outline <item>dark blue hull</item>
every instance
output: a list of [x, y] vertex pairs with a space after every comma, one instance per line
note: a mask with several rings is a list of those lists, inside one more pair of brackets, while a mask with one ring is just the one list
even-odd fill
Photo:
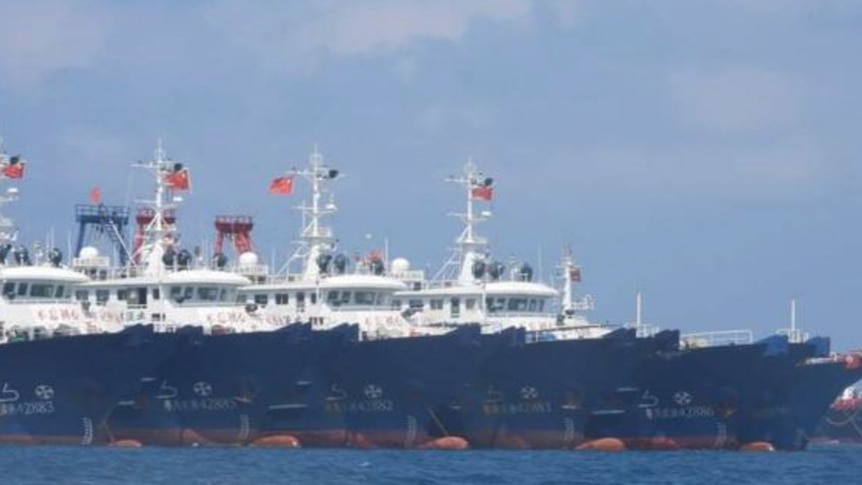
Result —
[[[332, 360], [347, 342], [356, 339], [357, 328], [347, 326], [327, 332], [313, 332], [308, 324], [297, 324], [275, 332], [260, 332], [196, 337], [159, 369], [157, 380], [137, 398], [114, 410], [109, 425], [118, 438], [142, 443], [167, 446], [209, 444], [236, 445], [251, 444], [267, 436], [271, 420], [279, 420], [282, 415], [300, 410], [309, 396], [321, 390], [325, 377], [320, 373], [327, 362]], [[314, 428], [314, 424], [301, 422], [297, 425]]]
[[474, 392], [462, 415], [466, 437], [472, 446], [481, 448], [556, 449], [571, 448], [596, 437], [602, 437], [607, 427], [613, 425], [637, 393], [632, 377], [637, 366], [652, 353], [676, 344], [679, 335], [675, 332], [665, 332], [654, 338], [636, 339], [634, 330], [620, 330], [600, 339], [570, 340], [538, 342], [505, 349], [484, 363], [477, 374]]
[[[474, 392], [474, 376], [481, 365], [502, 349], [523, 340], [523, 332], [515, 331], [494, 335], [481, 335], [478, 326], [465, 326], [442, 335], [359, 342], [349, 347], [327, 367], [327, 393], [321, 399], [308, 401], [308, 406], [295, 416], [295, 420], [303, 419], [322, 426], [315, 431], [307, 428], [302, 442], [311, 446], [383, 447], [402, 448], [432, 447], [447, 439], [461, 440], [465, 428], [458, 418], [465, 403], [465, 397]], [[290, 418], [277, 422], [279, 429], [294, 432], [298, 427]]]
[[0, 442], [43, 444], [106, 444], [115, 440], [106, 422], [112, 409], [117, 403], [138, 393], [142, 385], [153, 376], [158, 366], [174, 352], [179, 340], [177, 336], [155, 334], [150, 326], [135, 326], [120, 333], [63, 337], [42, 340], [10, 343], [0, 346]]
[[628, 448], [647, 449], [738, 449], [754, 443], [768, 443], [776, 449], [794, 450], [804, 448], [817, 421], [840, 390], [858, 377], [858, 371], [845, 369], [843, 365], [825, 362], [814, 364], [809, 360], [825, 354], [823, 342], [816, 340], [803, 344], [788, 344], [786, 338], [774, 337], [755, 344], [699, 348], [657, 353], [637, 369], [636, 380], [642, 396], [616, 427], [606, 427], [605, 434], [623, 441]]

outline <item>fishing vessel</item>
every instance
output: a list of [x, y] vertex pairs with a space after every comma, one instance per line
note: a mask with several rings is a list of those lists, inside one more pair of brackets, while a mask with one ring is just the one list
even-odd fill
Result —
[[594, 416], [617, 416], [627, 412], [623, 406], [636, 392], [633, 380], [634, 370], [646, 359], [676, 342], [678, 334], [672, 331], [639, 339], [637, 330], [593, 324], [586, 318], [594, 303], [591, 297], [574, 298], [574, 287], [581, 281], [581, 270], [575, 263], [570, 250], [565, 251], [560, 267], [563, 294], [551, 286], [534, 280], [533, 268], [527, 263], [513, 261], [503, 263], [491, 256], [489, 240], [478, 232], [478, 225], [491, 217], [490, 210], [481, 207], [493, 199], [494, 179], [482, 173], [473, 161], [468, 161], [461, 174], [446, 179], [459, 186], [465, 195], [466, 211], [456, 215], [464, 225], [452, 253], [435, 278], [427, 282], [412, 282], [411, 289], [396, 294], [401, 308], [416, 325], [437, 328], [458, 328], [473, 322], [479, 323], [482, 332], [489, 336], [516, 329], [526, 336], [518, 345], [505, 345], [477, 367], [468, 387], [459, 397], [460, 405], [440, 419], [443, 429], [456, 429], [472, 447], [530, 449], [543, 448], [560, 449], [573, 448], [604, 436], [605, 425], [595, 423]]
[[750, 330], [681, 335], [678, 347], [653, 355], [642, 363], [635, 372], [635, 382], [640, 394], [637, 401], [631, 403], [628, 417], [605, 429], [605, 433], [622, 441], [628, 448], [643, 449], [767, 449], [798, 450], [806, 447], [819, 417], [842, 386], [857, 379], [862, 371], [855, 366], [858, 356], [830, 354], [828, 339], [809, 336], [795, 328], [795, 317], [790, 329], [754, 342]]
[[[125, 266], [109, 270], [104, 257], [82, 255], [76, 260], [78, 269], [97, 278], [80, 286], [77, 293], [91, 307], [101, 306], [119, 316], [120, 322], [143, 320], [153, 322], [158, 332], [183, 332], [194, 336], [158, 369], [157, 378], [133, 398], [121, 402], [110, 415], [110, 426], [115, 439], [129, 443], [149, 445], [249, 444], [262, 437], [268, 414], [310, 387], [319, 373], [317, 363], [330, 360], [334, 351], [351, 339], [349, 330], [341, 329], [330, 332], [312, 332], [311, 327], [274, 315], [264, 315], [240, 297], [240, 290], [251, 283], [249, 279], [226, 268], [225, 255], [216, 253], [209, 263], [178, 245], [177, 194], [190, 188], [188, 167], [169, 159], [159, 145], [152, 161], [135, 165], [148, 171], [154, 178], [154, 197], [137, 209], [135, 243]], [[280, 438], [270, 433], [266, 438], [275, 442]], [[293, 437], [280, 437], [289, 442]]]
[[276, 193], [292, 194], [295, 180], [308, 181], [310, 200], [300, 206], [304, 222], [297, 247], [280, 272], [270, 277], [258, 278], [254, 284], [243, 289], [248, 304], [263, 314], [276, 314], [290, 321], [307, 319], [316, 333], [327, 332], [345, 322], [357, 324], [360, 338], [320, 365], [323, 379], [314, 381], [305, 394], [294, 401], [273, 406], [271, 425], [264, 433], [292, 437], [305, 446], [417, 448], [422, 447], [460, 447], [468, 445], [442, 425], [441, 416], [456, 405], [458, 397], [479, 365], [502, 346], [516, 343], [519, 337], [514, 334], [482, 335], [476, 325], [458, 329], [417, 325], [407, 321], [393, 299], [395, 292], [408, 288], [404, 282], [387, 275], [388, 263], [384, 253], [376, 250], [364, 257], [349, 258], [336, 244], [334, 232], [324, 221], [338, 209], [328, 184], [340, 177], [340, 172], [325, 164], [322, 155], [316, 150], [310, 155], [307, 169], [293, 170], [272, 182]]
[[[178, 337], [161, 338], [153, 334], [152, 327], [139, 325], [125, 328], [114, 323], [92, 319], [72, 297], [74, 287], [87, 281], [87, 277], [64, 266], [60, 250], [34, 243], [31, 251], [18, 241], [18, 231], [11, 219], [0, 214], [0, 331], [0, 442], [31, 443], [94, 444], [111, 442], [105, 420], [115, 404], [137, 392], [153, 376], [155, 369], [179, 344]], [[0, 139], [0, 181], [23, 178], [26, 163], [21, 156], [9, 156], [4, 150]], [[0, 208], [17, 198], [17, 190], [10, 188], [0, 198]]]

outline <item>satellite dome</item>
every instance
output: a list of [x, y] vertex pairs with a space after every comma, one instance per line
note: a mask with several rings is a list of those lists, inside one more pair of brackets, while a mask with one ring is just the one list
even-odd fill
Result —
[[406, 272], [410, 270], [410, 262], [405, 258], [399, 257], [392, 260], [391, 265], [391, 271], [394, 273], [402, 273]]
[[239, 266], [253, 266], [258, 264], [259, 258], [255, 253], [251, 252], [244, 252], [239, 257]]
[[79, 257], [87, 259], [99, 257], [99, 251], [96, 247], [90, 246], [85, 246], [80, 250]]

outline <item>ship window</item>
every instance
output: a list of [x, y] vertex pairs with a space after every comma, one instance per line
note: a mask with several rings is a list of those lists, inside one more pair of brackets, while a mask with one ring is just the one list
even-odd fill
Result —
[[177, 301], [181, 299], [182, 292], [182, 288], [178, 286], [172, 286], [170, 289], [170, 299]]
[[419, 299], [411, 299], [408, 304], [409, 308], [414, 309], [420, 309], [424, 308], [424, 305], [423, 300]]
[[346, 291], [341, 293], [340, 303], [343, 304], [348, 304], [350, 300], [351, 293], [348, 291]]
[[495, 313], [501, 311], [505, 308], [505, 304], [506, 298], [486, 298], [486, 306], [489, 313]]
[[85, 301], [89, 300], [89, 291], [85, 290], [79, 290], [75, 292], [75, 296], [76, 300], [81, 301]]
[[510, 298], [508, 302], [507, 310], [510, 312], [523, 312], [527, 310], [527, 298]]
[[401, 303], [402, 303], [400, 299], [393, 299], [392, 301], [392, 305], [391, 305], [393, 309], [400, 309], [401, 307]]
[[546, 300], [539, 300], [538, 303], [538, 312], [542, 312], [544, 311], [545, 301]]
[[433, 310], [442, 310], [443, 308], [443, 300], [441, 299], [431, 299], [430, 302], [430, 309]]
[[97, 303], [103, 304], [107, 302], [109, 298], [109, 291], [105, 289], [99, 289], [101, 290], [96, 290], [96, 297]]
[[460, 317], [460, 299], [456, 297], [450, 298], [450, 318], [456, 318]]
[[317, 293], [311, 293], [309, 297], [310, 299], [310, 303], [313, 305], [317, 303]]
[[537, 300], [533, 299], [530, 299], [529, 302], [529, 311], [531, 312], [535, 312], [537, 309]]
[[304, 310], [305, 306], [305, 293], [303, 292], [297, 292], [296, 297], [297, 309], [302, 310]]
[[128, 291], [126, 290], [117, 290], [117, 300], [122, 301], [128, 300]]
[[14, 295], [15, 285], [15, 283], [9, 282], [3, 284], [3, 295], [7, 296]]
[[157, 300], [160, 299], [160, 292], [159, 288], [154, 288], [152, 291], [152, 296], [153, 300]]
[[339, 291], [330, 291], [327, 295], [327, 303], [332, 306], [336, 307], [340, 305], [339, 295]]
[[465, 309], [468, 310], [474, 310], [476, 306], [476, 299], [472, 298], [470, 298], [465, 300]]
[[355, 300], [356, 304], [361, 305], [374, 305], [375, 301], [375, 293], [370, 291], [356, 291], [355, 294]]
[[193, 298], [194, 294], [194, 287], [189, 286], [184, 288], [183, 296], [183, 300], [188, 300]]
[[20, 296], [25, 296], [27, 295], [28, 287], [28, 283], [20, 283], [18, 286], [17, 294]]
[[219, 301], [228, 301], [228, 293], [227, 289], [222, 288], [219, 292]]
[[255, 295], [254, 296], [254, 300], [255, 304], [263, 306], [266, 306], [268, 302], [268, 295], [264, 294], [257, 294]]
[[219, 296], [219, 289], [215, 287], [197, 287], [197, 293], [198, 299], [202, 301], [217, 301]]
[[376, 304], [379, 306], [384, 306], [388, 300], [389, 299], [389, 295], [385, 293], [381, 292], [376, 294]]
[[289, 295], [286, 293], [275, 294], [275, 303], [278, 305], [287, 305], [289, 302]]
[[49, 298], [53, 297], [54, 291], [54, 285], [46, 284], [39, 284], [35, 283], [31, 285], [30, 296], [40, 298]]

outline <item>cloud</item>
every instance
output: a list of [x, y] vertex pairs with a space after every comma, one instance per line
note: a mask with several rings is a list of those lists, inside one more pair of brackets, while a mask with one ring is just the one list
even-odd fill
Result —
[[0, 75], [4, 84], [19, 89], [27, 87], [59, 71], [70, 69], [81, 69], [90, 67], [103, 49], [111, 23], [104, 10], [97, 8], [96, 4], [87, 0], [54, 0], [18, 1], [0, 2], [0, 17], [2, 24], [0, 31]]
[[455, 41], [464, 36], [473, 22], [480, 20], [504, 21], [522, 17], [529, 13], [531, 6], [529, 2], [518, 0], [456, 0], [408, 2], [382, 0], [371, 2], [331, 2], [318, 11], [318, 18], [303, 26], [298, 35], [301, 43], [309, 50], [322, 48], [336, 55], [351, 55], [400, 52], [423, 40]]
[[800, 110], [802, 89], [797, 81], [788, 75], [762, 68], [750, 66], [731, 66], [719, 68], [694, 68], [675, 70], [669, 77], [669, 89], [679, 119], [692, 126], [724, 133], [735, 133], [765, 130], [785, 125], [796, 119]]
[[338, 57], [402, 55], [424, 41], [455, 42], [463, 38], [474, 24], [481, 21], [502, 22], [525, 17], [530, 13], [533, 3], [523, 0], [423, 0], [408, 2], [389, 0], [368, 0], [360, 2], [320, 1], [297, 4], [274, 1], [266, 2], [262, 8], [250, 9], [246, 2], [237, 0], [221, 0], [208, 5], [203, 16], [212, 28], [222, 33], [225, 40], [234, 48], [256, 58], [260, 67], [281, 72], [307, 73], [316, 70], [322, 54]]

